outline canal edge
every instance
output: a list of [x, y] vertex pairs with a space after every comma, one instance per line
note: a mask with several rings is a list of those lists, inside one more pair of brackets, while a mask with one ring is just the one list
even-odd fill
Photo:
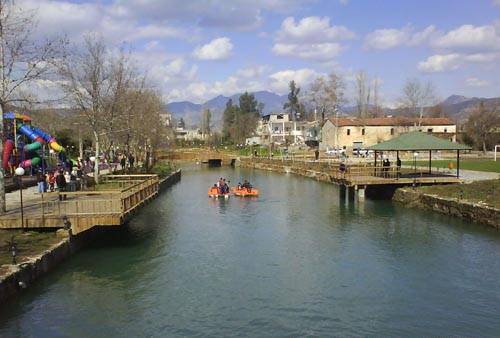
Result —
[[[107, 228], [95, 227], [77, 235], [71, 236], [68, 230], [59, 229], [56, 235], [62, 237], [61, 241], [53, 245], [42, 253], [31, 257], [28, 261], [18, 264], [10, 264], [2, 265], [2, 267], [8, 269], [6, 273], [0, 276], [0, 304], [28, 288], [39, 279], [54, 269], [64, 261], [87, 246], [93, 238]], [[160, 180], [158, 193], [156, 197], [161, 193], [181, 180], [182, 173], [181, 169], [179, 169], [165, 178]]]

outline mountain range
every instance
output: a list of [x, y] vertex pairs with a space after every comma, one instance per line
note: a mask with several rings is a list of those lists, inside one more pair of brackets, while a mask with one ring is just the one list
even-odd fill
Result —
[[[230, 98], [234, 104], [239, 104], [239, 97], [243, 94], [241, 93], [230, 96], [219, 95], [201, 104], [194, 103], [187, 101], [173, 102], [166, 104], [166, 110], [171, 113], [174, 118], [177, 119], [183, 118], [186, 123], [186, 125], [191, 126], [198, 124], [203, 110], [210, 109], [212, 116], [212, 122], [217, 125], [219, 124], [222, 119], [222, 114]], [[264, 104], [263, 113], [266, 114], [273, 112], [278, 112], [283, 110], [283, 105], [287, 99], [287, 95], [280, 95], [267, 91], [259, 91], [253, 93], [257, 101]]]
[[[233, 99], [233, 103], [237, 104], [242, 93], [229, 96], [220, 95], [200, 104], [194, 103], [188, 101], [174, 102], [166, 104], [166, 110], [171, 113], [174, 119], [178, 119], [183, 118], [187, 126], [195, 126], [199, 124], [201, 114], [204, 109], [210, 109], [212, 116], [212, 123], [216, 126], [220, 125], [222, 118], [222, 114], [229, 99]], [[487, 108], [492, 108], [500, 107], [500, 97], [492, 98], [467, 97], [459, 95], [451, 95], [440, 103], [443, 113], [447, 116], [458, 122], [465, 120], [473, 109], [482, 101]], [[268, 114], [272, 112], [279, 112], [283, 111], [283, 105], [287, 100], [287, 95], [280, 95], [267, 91], [259, 91], [253, 93], [257, 101], [264, 104], [263, 114]], [[356, 111], [356, 106], [346, 106], [342, 108], [342, 113], [346, 115], [354, 115]], [[386, 114], [396, 115], [401, 112], [396, 109], [383, 108]]]

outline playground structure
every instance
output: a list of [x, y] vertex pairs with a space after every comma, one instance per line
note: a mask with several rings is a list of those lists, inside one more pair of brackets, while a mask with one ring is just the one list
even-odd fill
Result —
[[30, 117], [24, 114], [8, 112], [4, 114], [4, 147], [2, 156], [3, 160], [3, 167], [6, 171], [11, 172], [17, 167], [21, 167], [25, 169], [32, 168], [42, 165], [42, 171], [46, 166], [39, 151], [44, 150], [44, 145], [48, 145], [49, 149], [59, 153], [61, 157], [65, 160], [64, 149], [61, 145], [57, 143], [56, 139], [40, 129], [32, 126]]

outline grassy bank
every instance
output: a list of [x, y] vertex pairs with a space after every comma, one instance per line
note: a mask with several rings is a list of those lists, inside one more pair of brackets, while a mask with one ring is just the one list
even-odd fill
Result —
[[[469, 159], [465, 160], [460, 160], [460, 169], [469, 170], [500, 173], [500, 160], [496, 162], [492, 160], [476, 160]], [[432, 167], [437, 168], [448, 169], [450, 161], [455, 169], [457, 166], [456, 160], [432, 160]], [[424, 161], [417, 161], [417, 166], [428, 166], [428, 160]], [[406, 165], [413, 165], [413, 161], [404, 161], [403, 164]]]
[[489, 206], [500, 209], [500, 180], [495, 180], [477, 181], [469, 184], [455, 185], [444, 185], [423, 187], [417, 188], [426, 194], [432, 194], [447, 198], [456, 198], [476, 203], [481, 202]]
[[24, 232], [21, 230], [0, 230], [0, 266], [4, 264], [12, 264], [12, 256], [8, 243], [14, 235], [14, 241], [17, 245], [17, 263], [21, 263], [29, 257], [41, 254], [42, 253], [53, 245], [61, 241], [63, 239], [57, 236], [55, 232], [38, 232], [30, 231]]

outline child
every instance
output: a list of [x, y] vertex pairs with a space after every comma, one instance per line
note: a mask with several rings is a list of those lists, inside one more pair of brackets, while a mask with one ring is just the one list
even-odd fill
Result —
[[49, 172], [48, 179], [49, 188], [50, 192], [54, 192], [55, 188], [55, 181], [56, 183], [55, 177], [53, 172]]

